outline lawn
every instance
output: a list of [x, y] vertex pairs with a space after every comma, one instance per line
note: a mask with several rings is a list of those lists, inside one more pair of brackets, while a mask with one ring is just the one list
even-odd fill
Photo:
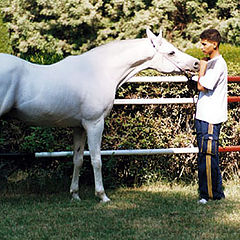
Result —
[[158, 239], [162, 240], [167, 239], [192, 239], [205, 239], [209, 240], [214, 239], [240, 240], [240, 180], [224, 182], [226, 199], [219, 201], [211, 201], [204, 205], [199, 205], [197, 202], [198, 197], [196, 184], [190, 185], [173, 184], [161, 182], [139, 188], [123, 188], [107, 191], [112, 201], [107, 204], [102, 204], [94, 197], [94, 189], [91, 187], [82, 187], [81, 192], [82, 202], [70, 201], [68, 193], [50, 194], [40, 194], [2, 193], [0, 197], [0, 240], [6, 240], [19, 239], [24, 240], [53, 239], [72, 239], [96, 240], [104, 239], [125, 240], [142, 239]]

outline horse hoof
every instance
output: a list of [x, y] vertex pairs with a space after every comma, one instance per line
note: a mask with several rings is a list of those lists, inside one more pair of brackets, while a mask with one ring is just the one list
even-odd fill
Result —
[[95, 192], [95, 195], [102, 200], [99, 201], [102, 203], [106, 203], [111, 201], [107, 196], [104, 191], [102, 192]]
[[77, 201], [81, 201], [81, 200], [78, 194], [77, 193], [73, 193], [72, 196], [72, 200]]
[[101, 202], [102, 203], [107, 203], [111, 201], [106, 195], [102, 196], [100, 203]]
[[108, 197], [106, 197], [99, 202], [103, 203], [107, 203], [111, 201]]

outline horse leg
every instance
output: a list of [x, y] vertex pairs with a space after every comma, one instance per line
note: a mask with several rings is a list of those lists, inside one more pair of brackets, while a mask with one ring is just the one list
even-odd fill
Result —
[[101, 199], [101, 202], [106, 202], [110, 201], [110, 200], [105, 193], [103, 185], [102, 176], [102, 169], [101, 152], [100, 150], [101, 146], [102, 134], [104, 126], [104, 118], [101, 118], [96, 121], [86, 121], [84, 125], [85, 128], [87, 132], [88, 144], [89, 149], [91, 158], [91, 162], [93, 169], [94, 173], [95, 189], [95, 195]]
[[74, 128], [73, 136], [74, 146], [74, 154], [73, 159], [74, 167], [72, 181], [70, 189], [70, 193], [72, 194], [73, 199], [80, 200], [78, 192], [79, 190], [79, 173], [81, 166], [82, 168], [83, 160], [84, 149], [86, 138], [86, 131], [82, 128]]

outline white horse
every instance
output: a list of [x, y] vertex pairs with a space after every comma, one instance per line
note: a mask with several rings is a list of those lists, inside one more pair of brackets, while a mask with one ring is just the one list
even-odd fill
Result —
[[78, 193], [79, 187], [79, 170], [83, 163], [83, 154], [85, 142], [87, 138], [94, 173], [95, 187], [95, 194], [104, 202], [111, 201], [105, 193], [102, 180], [102, 166], [100, 150], [103, 128], [104, 130], [104, 119], [113, 107], [116, 89], [130, 78], [143, 69], [152, 68], [165, 73], [188, 71], [197, 71], [199, 67], [199, 61], [177, 49], [163, 38], [161, 33], [157, 37], [147, 28], [147, 38], [131, 40], [116, 41], [93, 49], [79, 56], [70, 56], [57, 63], [50, 65], [40, 65], [31, 63], [11, 55], [5, 54], [0, 54], [0, 116], [5, 114], [14, 117], [31, 125], [46, 126], [72, 127], [74, 130], [74, 169], [70, 191], [74, 199], [80, 200]]

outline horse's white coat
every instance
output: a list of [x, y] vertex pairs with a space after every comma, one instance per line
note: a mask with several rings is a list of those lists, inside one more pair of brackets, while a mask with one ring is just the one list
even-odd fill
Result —
[[5, 114], [16, 117], [21, 120], [26, 122], [31, 125], [69, 127], [73, 127], [74, 131], [74, 171], [70, 191], [74, 199], [79, 199], [78, 192], [79, 170], [83, 162], [83, 153], [86, 136], [87, 138], [94, 174], [96, 195], [104, 202], [110, 201], [106, 195], [103, 186], [101, 169], [102, 165], [100, 151], [101, 141], [104, 124], [104, 119], [112, 108], [116, 90], [118, 87], [141, 70], [149, 68], [153, 68], [161, 72], [179, 72], [181, 69], [194, 71], [198, 70], [198, 60], [186, 54], [182, 53], [164, 39], [162, 38], [161, 34], [157, 37], [149, 30], [147, 30], [148, 38], [131, 40], [117, 41], [98, 47], [79, 56], [70, 56], [59, 62], [48, 66], [33, 64], [11, 55], [4, 54], [0, 54], [0, 116]]

